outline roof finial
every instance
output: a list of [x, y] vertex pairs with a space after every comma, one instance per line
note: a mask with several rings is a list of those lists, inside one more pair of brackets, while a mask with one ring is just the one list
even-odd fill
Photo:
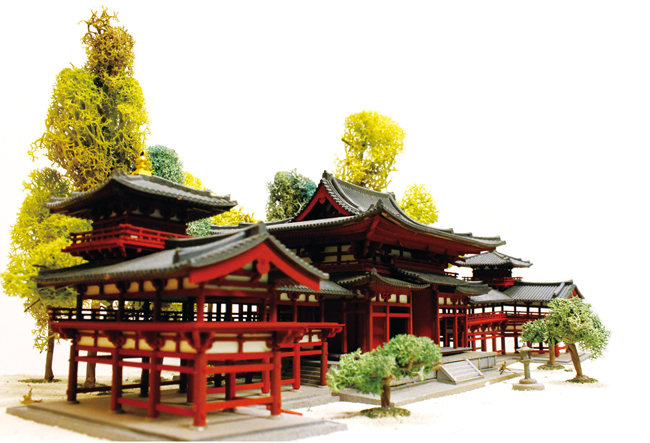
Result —
[[130, 175], [142, 175], [151, 176], [152, 174], [149, 170], [147, 166], [147, 161], [145, 157], [145, 153], [141, 152], [140, 156], [136, 159], [136, 168], [134, 172]]

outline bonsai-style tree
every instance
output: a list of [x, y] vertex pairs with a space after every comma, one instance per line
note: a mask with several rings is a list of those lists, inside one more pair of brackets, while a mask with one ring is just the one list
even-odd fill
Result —
[[76, 292], [69, 288], [58, 289], [46, 288], [38, 288], [32, 279], [41, 268], [54, 269], [72, 266], [84, 263], [82, 259], [60, 251], [70, 244], [69, 232], [90, 231], [90, 223], [85, 220], [59, 215], [50, 215], [44, 204], [52, 197], [68, 197], [72, 190], [72, 183], [58, 172], [49, 168], [31, 172], [29, 181], [22, 183], [27, 194], [18, 214], [15, 224], [11, 227], [11, 244], [7, 269], [2, 275], [2, 283], [5, 293], [10, 296], [18, 296], [24, 299], [25, 310], [34, 318], [34, 347], [46, 353], [44, 380], [52, 381], [54, 377], [52, 365], [56, 336], [49, 328], [47, 310], [51, 307], [73, 307], [76, 297]]
[[[327, 384], [335, 393], [346, 387], [351, 387], [365, 394], [372, 393], [381, 397], [381, 409], [390, 409], [391, 382], [396, 379], [409, 376], [419, 375], [422, 380], [426, 374], [439, 368], [441, 356], [440, 348], [429, 338], [403, 334], [395, 336], [387, 343], [363, 355], [360, 350], [341, 356], [338, 368], [329, 371], [327, 375]], [[406, 410], [403, 415], [409, 415]]]
[[567, 299], [555, 299], [549, 303], [550, 311], [543, 320], [551, 336], [556, 337], [567, 345], [576, 373], [576, 377], [568, 381], [577, 382], [591, 382], [596, 380], [585, 376], [582, 371], [581, 364], [576, 345], [580, 345], [582, 349], [591, 353], [590, 359], [596, 359], [601, 357], [609, 339], [610, 333], [604, 326], [597, 315], [591, 311], [591, 305], [586, 303], [577, 297]]
[[522, 330], [521, 339], [526, 342], [537, 343], [547, 343], [549, 348], [549, 360], [547, 364], [539, 366], [538, 369], [549, 370], [562, 369], [565, 367], [556, 363], [555, 356], [555, 346], [560, 340], [556, 337], [550, 335], [544, 319], [538, 319], [536, 320], [527, 322], [523, 325]]
[[296, 169], [289, 171], [280, 171], [275, 174], [273, 181], [266, 184], [269, 194], [266, 206], [266, 215], [267, 221], [283, 220], [294, 217], [309, 201], [315, 192], [317, 187], [313, 181], [306, 177], [298, 173]]
[[434, 200], [429, 190], [422, 184], [415, 184], [415, 183], [407, 188], [403, 197], [399, 202], [399, 205], [404, 212], [410, 217], [415, 220], [426, 225], [434, 223], [438, 220], [438, 212], [435, 206]]
[[381, 115], [373, 111], [363, 111], [347, 117], [345, 121], [345, 131], [342, 137], [345, 150], [345, 157], [341, 159], [337, 156], [335, 161], [336, 167], [334, 175], [346, 181], [377, 191], [384, 191], [390, 183], [389, 174], [395, 170], [396, 156], [403, 152], [405, 133], [403, 129], [389, 117]]

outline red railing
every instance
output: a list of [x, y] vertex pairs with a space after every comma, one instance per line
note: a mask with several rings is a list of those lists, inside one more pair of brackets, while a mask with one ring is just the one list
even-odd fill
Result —
[[[118, 311], [114, 310], [96, 309], [82, 309], [79, 316], [75, 308], [50, 308], [49, 313], [51, 322], [80, 321], [100, 321], [113, 322], [117, 321]], [[225, 313], [217, 313], [205, 312], [204, 317], [205, 321], [250, 321], [255, 322], [259, 321], [260, 312], [235, 312], [230, 314], [228, 319]], [[125, 309], [122, 314], [121, 321], [131, 322], [153, 321], [153, 312], [148, 311]], [[159, 321], [166, 322], [192, 322], [196, 321], [196, 313], [192, 313], [191, 319], [184, 319], [182, 311], [161, 311], [159, 315]]]
[[187, 238], [187, 236], [168, 232], [160, 231], [138, 227], [128, 224], [121, 224], [115, 227], [103, 228], [90, 231], [75, 233], [71, 233], [72, 244], [67, 249], [78, 249], [84, 246], [89, 246], [117, 240], [123, 243], [129, 243], [136, 244], [140, 246], [150, 247], [158, 249], [162, 249], [166, 240], [171, 237], [174, 238]]

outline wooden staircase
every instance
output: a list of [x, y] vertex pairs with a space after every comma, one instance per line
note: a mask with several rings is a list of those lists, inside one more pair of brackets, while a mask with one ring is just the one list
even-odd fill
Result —
[[463, 360], [444, 364], [440, 370], [439, 368], [437, 375], [438, 381], [451, 384], [456, 384], [477, 379], [484, 378], [484, 376], [480, 370], [472, 363], [467, 359]]

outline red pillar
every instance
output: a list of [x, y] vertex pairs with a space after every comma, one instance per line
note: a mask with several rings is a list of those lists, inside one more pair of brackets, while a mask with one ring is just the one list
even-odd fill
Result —
[[193, 398], [194, 411], [193, 426], [202, 427], [206, 425], [207, 412], [206, 408], [207, 404], [207, 359], [205, 353], [202, 351], [195, 355], [194, 364], [194, 373], [192, 389], [194, 393]]
[[[230, 400], [235, 399], [236, 395], [236, 372], [231, 372], [226, 374], [226, 386], [225, 390], [226, 400]], [[226, 365], [234, 365], [234, 360], [228, 360]], [[195, 383], [199, 383], [201, 380], [195, 380]]]
[[301, 375], [300, 344], [296, 342], [293, 346], [293, 381], [293, 386], [292, 384], [293, 389], [300, 389]]
[[117, 348], [113, 350], [112, 359], [112, 375], [111, 398], [111, 402], [110, 409], [113, 411], [117, 411], [122, 409], [118, 401], [122, 394], [122, 366], [120, 365], [121, 359], [119, 353], [119, 349]]
[[272, 399], [271, 408], [271, 415], [280, 415], [281, 411], [281, 354], [279, 346], [275, 345], [273, 352], [273, 368], [271, 374], [271, 395]]
[[[269, 393], [270, 389], [270, 372], [269, 370], [266, 370], [262, 371], [262, 392], [265, 393]], [[269, 364], [270, 362], [270, 358], [266, 357], [268, 358], [263, 358], [262, 360], [264, 364]]]
[[320, 380], [320, 384], [324, 386], [327, 385], [326, 376], [328, 369], [328, 343], [326, 338], [322, 338], [322, 352], [321, 357]]
[[159, 412], [156, 408], [160, 400], [160, 370], [158, 369], [159, 359], [155, 350], [150, 358], [149, 383], [149, 393], [148, 416], [150, 418], [155, 418], [159, 416]]
[[454, 315], [453, 334], [454, 348], [458, 348], [459, 347], [458, 334], [458, 308], [454, 306]]

